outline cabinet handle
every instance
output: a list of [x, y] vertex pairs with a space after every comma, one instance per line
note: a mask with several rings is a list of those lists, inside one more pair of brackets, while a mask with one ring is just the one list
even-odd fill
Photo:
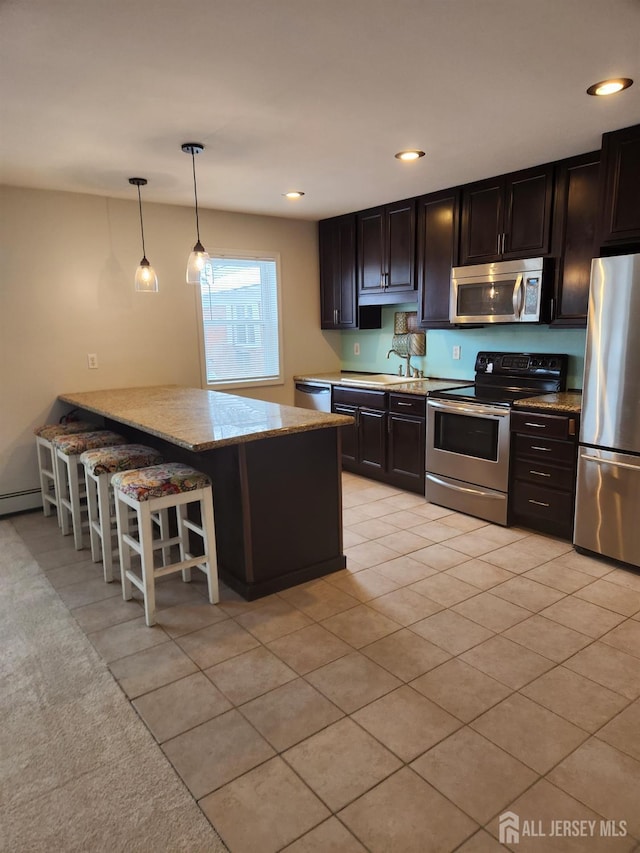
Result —
[[546, 424], [541, 424], [529, 422], [525, 422], [525, 426], [530, 427], [542, 429], [546, 429], [548, 425]]
[[392, 431], [392, 420], [393, 419], [389, 418], [387, 420], [387, 430], [389, 435], [391, 435]]
[[572, 436], [576, 436], [576, 419], [572, 418], [570, 418], [568, 424], [568, 434]]
[[535, 471], [537, 470], [530, 469], [529, 472], [531, 474], [547, 478], [551, 478], [551, 474], [543, 472]]
[[398, 401], [397, 404], [399, 406], [410, 407], [414, 404], [411, 403]]
[[548, 508], [550, 507], [550, 504], [545, 502], [538, 501], [533, 499], [530, 499], [527, 501], [531, 504]]
[[503, 232], [502, 237], [502, 245], [501, 252], [503, 255], [505, 251], [506, 239], [506, 232]]
[[532, 445], [530, 449], [543, 452], [551, 452], [552, 448], [549, 448], [540, 446], [536, 446]]
[[497, 253], [498, 255], [501, 254], [501, 247], [500, 249], [501, 243], [501, 234], [497, 234]]

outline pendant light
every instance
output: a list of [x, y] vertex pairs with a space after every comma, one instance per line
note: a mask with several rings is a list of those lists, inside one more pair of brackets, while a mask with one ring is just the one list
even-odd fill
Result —
[[142, 213], [140, 187], [147, 185], [147, 179], [136, 177], [129, 178], [129, 183], [137, 187], [138, 195], [140, 220], [143, 255], [135, 274], [135, 290], [139, 292], [158, 293], [158, 280], [155, 272], [146, 257]]
[[183, 153], [191, 154], [192, 158], [194, 191], [197, 238], [197, 241], [189, 257], [186, 272], [186, 284], [192, 284], [199, 285], [202, 270], [209, 256], [202, 244], [200, 240], [198, 210], [196, 177], [195, 170], [195, 155], [201, 153], [204, 149], [204, 145], [197, 143], [186, 143], [181, 146]]

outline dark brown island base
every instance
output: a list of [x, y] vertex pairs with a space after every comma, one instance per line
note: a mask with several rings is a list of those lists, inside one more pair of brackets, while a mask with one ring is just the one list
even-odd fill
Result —
[[102, 416], [106, 426], [134, 440], [156, 447], [168, 461], [182, 461], [212, 476], [219, 576], [248, 601], [344, 568], [347, 562], [343, 553], [341, 474], [339, 427], [352, 423], [353, 418], [289, 407], [229, 394], [175, 386], [157, 386], [60, 394], [59, 400], [81, 410], [83, 419], [90, 413]]

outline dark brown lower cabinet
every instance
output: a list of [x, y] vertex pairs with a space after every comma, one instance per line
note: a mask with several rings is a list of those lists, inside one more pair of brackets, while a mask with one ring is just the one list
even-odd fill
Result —
[[532, 411], [511, 413], [511, 466], [509, 500], [509, 524], [517, 524], [571, 540], [573, 536], [578, 429], [578, 415], [550, 414]]
[[344, 469], [424, 495], [426, 398], [416, 395], [408, 395], [335, 386], [333, 390], [332, 412], [353, 416], [354, 424], [341, 428], [342, 438], [342, 463]]

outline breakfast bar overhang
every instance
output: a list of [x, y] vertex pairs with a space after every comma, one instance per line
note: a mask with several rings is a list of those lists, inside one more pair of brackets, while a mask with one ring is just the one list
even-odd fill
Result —
[[248, 601], [344, 568], [339, 427], [353, 422], [351, 417], [305, 410], [230, 394], [170, 385], [59, 394], [59, 400], [81, 411], [83, 419], [91, 414], [102, 416], [106, 427], [117, 431], [134, 441], [149, 444], [162, 452], [167, 461], [185, 462], [211, 476], [213, 487], [219, 576]]

